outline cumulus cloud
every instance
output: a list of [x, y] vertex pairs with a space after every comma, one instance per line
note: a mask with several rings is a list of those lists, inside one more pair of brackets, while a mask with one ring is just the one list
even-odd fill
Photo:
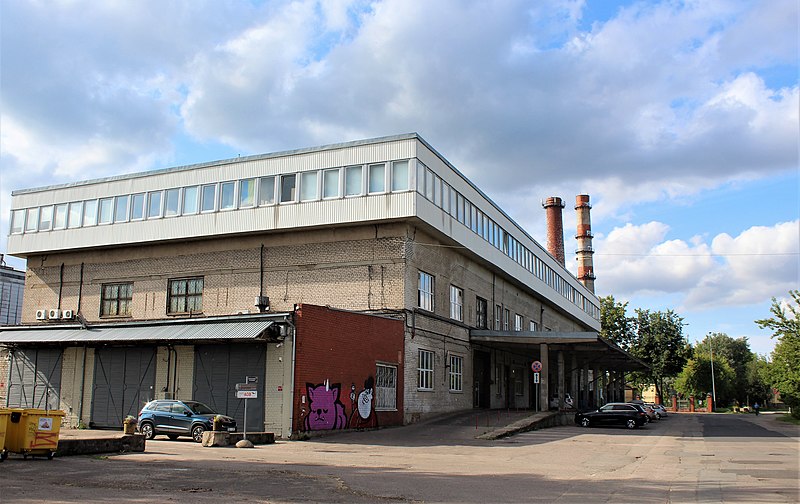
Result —
[[686, 293], [681, 303], [685, 308], [694, 310], [725, 306], [739, 306], [759, 303], [773, 296], [779, 296], [796, 287], [800, 278], [800, 220], [768, 226], [751, 227], [733, 238], [727, 234], [718, 234], [709, 241], [697, 235], [688, 241], [668, 238], [670, 227], [663, 223], [653, 222], [641, 225], [627, 224], [596, 240], [595, 270], [602, 273], [602, 290], [624, 298], [635, 296]]

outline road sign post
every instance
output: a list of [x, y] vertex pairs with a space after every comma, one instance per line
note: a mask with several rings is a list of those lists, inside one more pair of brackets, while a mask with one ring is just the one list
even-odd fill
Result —
[[539, 412], [540, 390], [539, 392], [540, 382], [540, 373], [543, 367], [541, 361], [537, 360], [534, 360], [531, 365], [531, 369], [534, 373], [535, 395], [536, 396], [535, 403], [535, 410]]
[[236, 398], [244, 400], [244, 417], [242, 429], [243, 435], [243, 439], [246, 439], [247, 406], [248, 399], [255, 399], [258, 397], [257, 386], [257, 377], [246, 377], [246, 383], [237, 383], [235, 387], [236, 391]]

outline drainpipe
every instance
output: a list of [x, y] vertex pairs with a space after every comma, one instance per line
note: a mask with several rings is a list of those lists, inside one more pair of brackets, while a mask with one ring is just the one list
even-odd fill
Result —
[[58, 300], [57, 309], [59, 310], [61, 309], [62, 299], [63, 284], [64, 270], [65, 264], [62, 262], [60, 267], [59, 286]]
[[86, 369], [87, 353], [87, 345], [88, 344], [84, 343], [83, 354], [83, 358], [82, 373], [80, 390], [79, 413], [78, 424], [82, 423], [83, 411], [83, 403], [85, 384]]
[[80, 268], [80, 276], [79, 285], [78, 300], [76, 313], [80, 313], [81, 311], [82, 293], [82, 287], [84, 276], [84, 264], [82, 261]]

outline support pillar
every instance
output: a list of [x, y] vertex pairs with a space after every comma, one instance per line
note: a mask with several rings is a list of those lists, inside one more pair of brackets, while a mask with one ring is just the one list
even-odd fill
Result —
[[557, 353], [558, 371], [558, 389], [557, 393], [558, 401], [558, 410], [560, 411], [564, 409], [564, 395], [566, 391], [565, 386], [565, 365], [563, 351], [559, 350]]
[[571, 374], [570, 393], [573, 401], [573, 405], [577, 407], [579, 398], [578, 396], [579, 386], [579, 371], [577, 361], [577, 357], [573, 351], [571, 358]]
[[589, 377], [589, 369], [588, 365], [583, 365], [581, 374], [582, 382], [581, 386], [582, 390], [582, 395], [580, 404], [582, 409], [588, 409], [590, 404]]
[[540, 343], [540, 360], [542, 364], [542, 370], [540, 374], [539, 395], [539, 411], [547, 411], [549, 408], [549, 357], [548, 344], [544, 343]]

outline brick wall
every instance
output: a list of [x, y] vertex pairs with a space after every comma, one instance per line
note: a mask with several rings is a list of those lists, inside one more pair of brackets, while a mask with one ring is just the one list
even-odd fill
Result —
[[0, 348], [0, 407], [5, 407], [7, 404], [8, 384], [8, 380], [10, 368], [10, 355], [8, 349], [4, 348]]
[[[379, 316], [361, 314], [304, 304], [300, 306], [296, 314], [297, 340], [295, 387], [295, 419], [294, 429], [300, 431], [384, 426], [401, 424], [403, 420], [403, 350], [404, 324], [402, 320]], [[393, 411], [372, 411], [366, 420], [360, 419], [357, 407], [361, 392], [365, 390], [365, 381], [376, 376], [376, 368], [379, 363], [397, 367], [397, 408]], [[312, 411], [321, 408], [328, 408], [329, 412], [321, 417]], [[319, 388], [311, 391], [312, 401], [306, 384]], [[373, 406], [378, 392], [374, 391]], [[329, 389], [324, 390], [326, 381]]]

